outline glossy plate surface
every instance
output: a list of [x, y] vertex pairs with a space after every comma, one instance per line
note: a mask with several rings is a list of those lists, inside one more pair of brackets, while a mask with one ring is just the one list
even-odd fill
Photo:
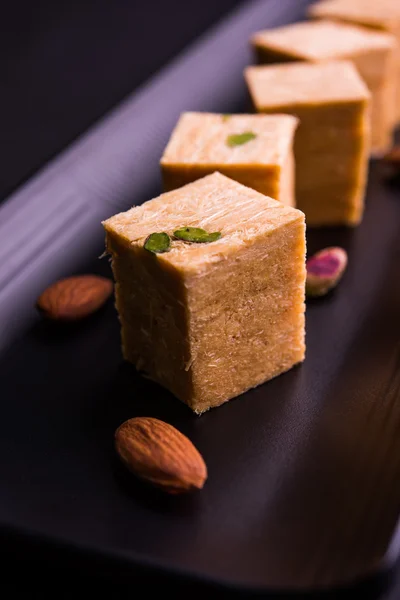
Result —
[[[133, 368], [121, 362], [118, 324], [112, 303], [85, 324], [61, 329], [39, 321], [4, 356], [0, 362], [2, 409], [0, 424], [0, 477], [1, 483], [0, 522], [8, 534], [18, 531], [60, 545], [134, 565], [146, 565], [246, 588], [297, 587], [311, 588], [349, 582], [380, 566], [395, 532], [400, 500], [400, 234], [400, 182], [388, 179], [381, 163], [371, 167], [366, 216], [358, 230], [333, 229], [308, 233], [309, 254], [328, 245], [343, 245], [349, 252], [349, 266], [340, 286], [330, 296], [307, 305], [307, 360], [302, 366], [198, 418], [160, 387], [136, 375]], [[166, 498], [127, 475], [113, 456], [113, 432], [121, 422], [136, 415], [148, 415], [164, 419], [188, 435], [203, 454], [209, 467], [209, 479], [202, 493], [183, 498]], [[86, 270], [109, 274], [108, 261], [93, 261]]]

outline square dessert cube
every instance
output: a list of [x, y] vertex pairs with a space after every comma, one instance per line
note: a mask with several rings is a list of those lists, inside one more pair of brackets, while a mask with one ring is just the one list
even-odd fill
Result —
[[252, 41], [261, 62], [270, 64], [279, 62], [308, 61], [315, 63], [340, 59], [347, 59], [353, 62], [371, 92], [371, 147], [373, 153], [379, 155], [387, 151], [393, 142], [394, 104], [396, 89], [396, 83], [394, 75], [395, 59], [397, 45], [395, 37], [387, 33], [374, 31], [366, 28], [339, 22], [319, 20], [310, 22], [298, 23], [275, 29], [259, 32], [253, 36]]
[[[104, 222], [107, 248], [111, 254], [116, 286], [116, 303], [122, 328], [123, 356], [140, 370], [165, 387], [199, 414], [286, 371], [304, 359], [305, 226], [303, 213], [265, 196], [218, 173], [214, 173], [117, 215]], [[221, 239], [208, 243], [192, 243], [174, 238], [174, 232], [183, 227], [201, 228], [209, 233], [221, 232]], [[164, 253], [154, 254], [144, 248], [145, 241], [153, 232], [166, 232], [172, 239], [170, 250]]]
[[[312, 4], [307, 11], [310, 17], [327, 19], [342, 21], [390, 33], [396, 37], [397, 45], [393, 78], [396, 88], [394, 112], [396, 124], [400, 122], [400, 0], [323, 0], [315, 4]], [[385, 106], [384, 110], [389, 110]]]
[[295, 139], [296, 181], [296, 199], [298, 208], [306, 214], [307, 225], [314, 226], [343, 225], [355, 225], [360, 222], [363, 212], [368, 162], [370, 133], [369, 104], [370, 93], [350, 61], [334, 61], [323, 63], [290, 63], [278, 65], [248, 67], [244, 73], [256, 109], [260, 112], [287, 112], [299, 118], [300, 124]]
[[174, 130], [161, 160], [161, 165], [165, 191], [174, 189], [216, 171], [220, 172], [239, 182], [288, 205], [295, 205], [293, 143], [295, 131], [298, 123], [297, 119], [289, 115], [224, 115], [208, 113], [189, 112], [182, 114]]

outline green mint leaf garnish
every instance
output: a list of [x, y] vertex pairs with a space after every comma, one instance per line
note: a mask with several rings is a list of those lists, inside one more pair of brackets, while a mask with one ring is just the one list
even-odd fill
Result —
[[222, 117], [222, 121], [224, 121], [224, 122], [229, 120], [231, 116], [231, 114], [223, 114]]
[[200, 243], [208, 243], [213, 242], [221, 238], [221, 233], [217, 232], [207, 233], [204, 229], [200, 228], [190, 227], [184, 227], [174, 232], [174, 237], [181, 240], [189, 242]]
[[157, 233], [157, 232], [149, 235], [146, 239], [144, 244], [144, 248], [148, 251], [154, 253], [164, 253], [170, 251], [171, 240], [168, 234], [164, 232]]
[[233, 134], [228, 136], [226, 142], [228, 146], [232, 147], [245, 144], [246, 143], [256, 138], [257, 137], [255, 133], [248, 131], [250, 132], [246, 132], [239, 134]]

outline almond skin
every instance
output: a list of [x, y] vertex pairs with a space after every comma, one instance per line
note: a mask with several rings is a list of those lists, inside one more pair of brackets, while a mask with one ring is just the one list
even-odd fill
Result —
[[40, 296], [37, 301], [37, 306], [41, 313], [49, 319], [59, 321], [76, 321], [84, 318], [90, 315], [99, 309], [111, 295], [113, 290], [113, 283], [108, 279], [94, 275], [81, 275], [67, 278], [57, 281], [46, 289]]
[[118, 455], [129, 470], [142, 479], [147, 481], [171, 494], [179, 494], [202, 488], [207, 478], [207, 468], [201, 455], [189, 439], [172, 426], [158, 419], [147, 417], [137, 417], [125, 421], [115, 432], [115, 444]]

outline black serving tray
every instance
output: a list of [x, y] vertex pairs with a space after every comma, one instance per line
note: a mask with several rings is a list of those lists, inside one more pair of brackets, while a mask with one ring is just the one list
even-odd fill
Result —
[[[302, 366], [198, 418], [160, 387], [137, 376], [133, 368], [122, 362], [117, 319], [112, 302], [86, 322], [73, 327], [56, 327], [38, 318], [28, 327], [22, 309], [29, 311], [35, 287], [18, 283], [12, 318], [0, 318], [0, 339], [6, 330], [22, 329], [22, 335], [0, 355], [1, 406], [0, 433], [0, 593], [5, 581], [12, 580], [13, 588], [27, 584], [26, 598], [42, 597], [46, 586], [60, 598], [88, 597], [78, 585], [81, 574], [93, 593], [108, 591], [110, 598], [117, 598], [117, 582], [134, 582], [150, 592], [158, 585], [196, 597], [194, 592], [218, 588], [218, 599], [226, 590], [231, 598], [251, 591], [276, 598], [275, 591], [331, 589], [333, 598], [361, 591], [361, 597], [368, 598], [384, 587], [398, 553], [400, 535], [396, 534], [400, 500], [400, 300], [399, 263], [400, 181], [389, 177], [381, 163], [371, 164], [366, 213], [362, 225], [355, 230], [335, 229], [308, 232], [309, 253], [331, 244], [343, 245], [349, 252], [349, 267], [339, 288], [326, 298], [307, 304], [307, 360]], [[203, 453], [209, 467], [209, 478], [202, 493], [180, 498], [166, 497], [127, 474], [114, 456], [113, 432], [122, 421], [136, 415], [149, 415], [164, 419], [188, 435]], [[61, 258], [47, 261], [36, 251], [25, 274], [39, 286], [48, 278], [75, 272], [76, 256], [89, 260], [81, 270], [111, 276], [107, 259], [101, 261], [101, 227], [86, 247], [82, 239], [98, 225], [100, 213], [86, 226], [83, 219], [77, 235], [59, 251]], [[298, 18], [305, 0], [272, 0], [249, 9], [237, 30], [224, 30], [224, 64], [239, 74], [247, 55], [235, 45], [236, 57], [231, 57], [229, 40], [244, 40], [236, 31], [279, 23], [282, 18]], [[206, 100], [195, 93], [200, 109], [236, 110], [245, 87], [237, 80], [228, 82], [218, 96], [202, 83], [211, 67], [209, 56], [216, 42], [211, 40], [207, 53], [198, 45], [195, 58], [210, 65], [198, 75]], [[124, 68], [125, 45], [133, 44], [129, 29], [118, 30], [124, 42], [111, 58], [114, 86], [96, 113], [86, 90], [88, 123], [131, 88], [130, 68]], [[168, 127], [166, 122], [146, 147], [134, 148], [133, 158], [151, 154], [144, 180], [158, 181], [156, 166]], [[69, 50], [80, 65], [82, 51], [94, 35], [85, 24], [93, 20], [83, 12], [78, 48], [74, 18], [60, 43], [74, 40]], [[107, 58], [101, 23], [108, 32], [108, 3], [95, 2], [92, 15], [102, 14], [97, 42]], [[132, 170], [132, 191], [132, 203], [148, 197], [141, 169]], [[28, 183], [3, 212], [24, 210], [23, 193], [30, 202]], [[29, 144], [41, 145], [40, 161], [57, 147], [44, 151], [45, 139], [33, 134]], [[3, 191], [15, 185], [16, 174], [5, 168]], [[42, 46], [54, 71], [61, 60], [46, 46]], [[116, 192], [107, 208], [111, 215], [124, 199]], [[85, 198], [86, 186], [76, 196], [94, 210], [96, 197]], [[117, 11], [134, 10], [135, 3], [115, 2], [112, 9]], [[173, 110], [163, 100], [164, 119], [175, 121]], [[11, 99], [3, 113], [20, 119]], [[96, 79], [82, 71], [82, 90]], [[33, 161], [27, 155], [21, 163], [21, 177]], [[21, 121], [21, 138], [33, 131]], [[47, 81], [46, 71], [38, 78], [32, 70], [32, 81]], [[53, 117], [39, 97], [37, 106]], [[0, 220], [4, 232], [10, 233], [6, 220]], [[105, 171], [100, 163], [94, 182]], [[169, 29], [165, 41], [179, 34]], [[7, 250], [4, 236], [0, 238], [0, 248]], [[35, 64], [44, 65], [40, 52]], [[59, 134], [59, 148], [67, 141]], [[62, 196], [49, 194], [58, 203]], [[219, 76], [228, 79], [226, 68]], [[135, 117], [133, 132], [140, 126]], [[68, 186], [76, 181], [67, 175]], [[98, 80], [99, 96], [104, 85]], [[124, 79], [124, 88], [114, 87]], [[10, 266], [2, 262], [2, 273]], [[132, 596], [138, 588], [127, 588]], [[142, 46], [142, 37], [133, 48]]]
[[[362, 225], [355, 230], [333, 229], [308, 232], [308, 252], [333, 244], [343, 245], [349, 252], [349, 266], [341, 285], [328, 297], [307, 304], [307, 359], [303, 365], [199, 418], [159, 386], [139, 376], [121, 358], [118, 323], [112, 302], [90, 320], [75, 327], [57, 327], [39, 320], [9, 349], [0, 363], [2, 406], [0, 425], [0, 523], [7, 540], [28, 538], [50, 548], [54, 556], [63, 549], [85, 561], [101, 560], [105, 564], [136, 568], [218, 584], [223, 588], [251, 590], [331, 588], [348, 584], [385, 569], [397, 555], [395, 537], [400, 497], [400, 294], [399, 263], [400, 183], [387, 177], [382, 163], [371, 164], [366, 213]], [[166, 497], [127, 474], [114, 457], [113, 430], [126, 419], [139, 415], [153, 416], [169, 422], [188, 435], [204, 455], [210, 474], [203, 492], [186, 497]], [[107, 260], [100, 261], [94, 256], [86, 271], [110, 274]]]

